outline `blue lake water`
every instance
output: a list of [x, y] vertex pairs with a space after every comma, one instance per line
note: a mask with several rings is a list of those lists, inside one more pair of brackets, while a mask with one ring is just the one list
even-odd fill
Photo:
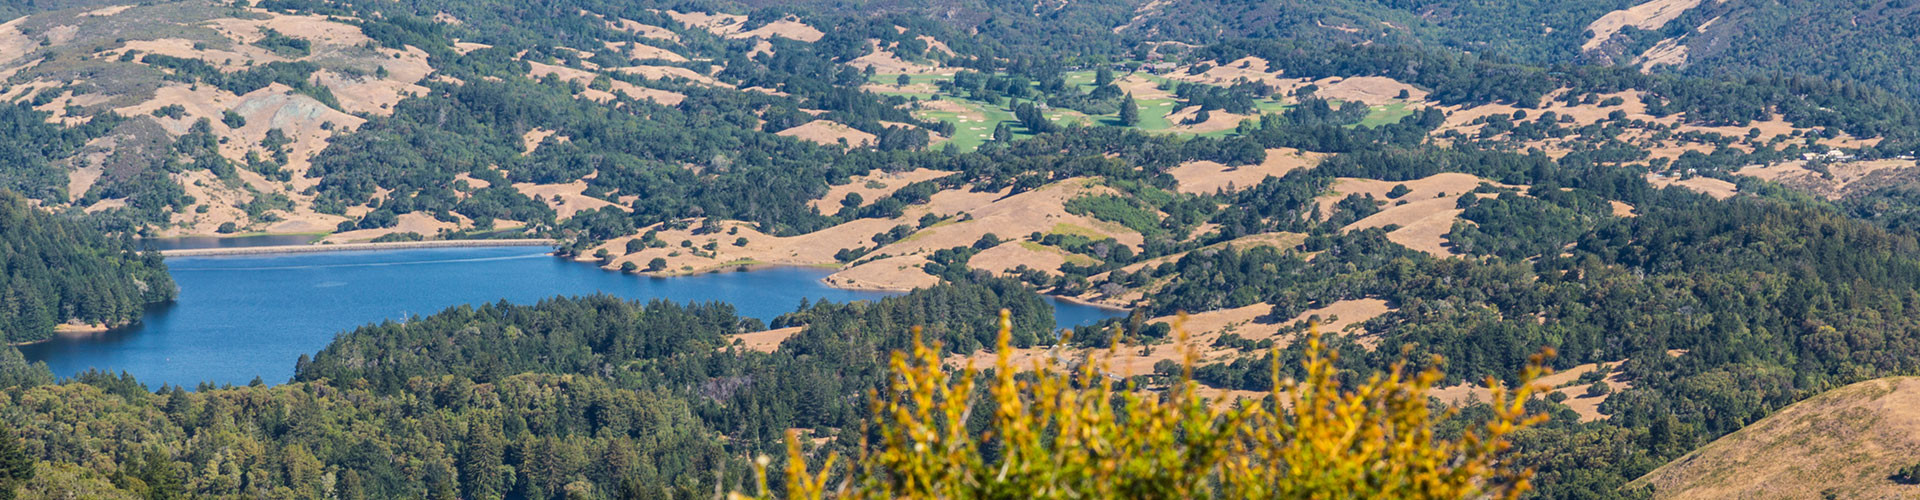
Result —
[[[654, 278], [626, 275], [551, 257], [543, 247], [461, 248], [173, 258], [167, 261], [181, 294], [175, 303], [150, 309], [141, 325], [83, 338], [64, 338], [20, 348], [30, 361], [45, 361], [57, 376], [70, 376], [91, 368], [130, 373], [147, 385], [246, 384], [257, 376], [275, 385], [290, 379], [297, 356], [317, 352], [338, 334], [364, 324], [435, 313], [455, 305], [505, 301], [527, 304], [552, 296], [603, 293], [634, 299], [660, 298], [677, 301], [721, 301], [733, 304], [743, 315], [767, 320], [795, 309], [802, 299], [842, 301], [876, 299], [892, 294], [832, 289], [819, 282], [827, 270], [801, 268], [776, 268], [672, 278]], [[1055, 301], [1056, 321], [1062, 327], [1090, 324], [1122, 312]]]

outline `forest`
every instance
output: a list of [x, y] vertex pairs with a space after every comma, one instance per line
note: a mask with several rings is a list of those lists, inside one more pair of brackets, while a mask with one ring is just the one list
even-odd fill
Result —
[[90, 372], [56, 384], [42, 366], [27, 365], [11, 347], [0, 352], [0, 417], [13, 424], [20, 448], [42, 464], [19, 493], [26, 499], [61, 491], [92, 491], [100, 498], [688, 498], [709, 496], [716, 486], [743, 490], [751, 473], [748, 456], [777, 448], [788, 428], [810, 429], [837, 448], [851, 450], [867, 412], [865, 402], [844, 396], [884, 387], [887, 353], [909, 345], [908, 328], [924, 325], [929, 340], [976, 343], [997, 333], [996, 310], [1015, 310], [1015, 324], [1027, 339], [1045, 332], [1053, 318], [1039, 296], [1015, 283], [993, 280], [936, 287], [873, 303], [813, 303], [774, 320], [775, 326], [804, 325], [804, 330], [770, 354], [734, 347], [727, 336], [768, 326], [737, 316], [728, 304], [641, 303], [600, 296], [549, 299], [533, 305], [488, 304], [458, 307], [405, 322], [370, 325], [345, 334], [311, 359], [302, 356], [294, 382], [270, 387], [146, 387], [130, 376]]
[[[690, 498], [749, 488], [757, 455], [782, 456], [789, 431], [805, 437], [811, 457], [859, 455], [876, 400], [897, 374], [888, 357], [928, 340], [953, 359], [996, 348], [998, 311], [1009, 311], [1008, 348], [1173, 349], [1178, 333], [1155, 318], [1258, 306], [1267, 325], [1346, 301], [1378, 299], [1390, 310], [1326, 341], [1338, 379], [1358, 381], [1407, 359], [1444, 359], [1439, 386], [1518, 377], [1547, 348], [1554, 368], [1617, 365], [1619, 374], [1592, 419], [1549, 397], [1526, 405], [1551, 418], [1513, 435], [1516, 454], [1536, 472], [1529, 498], [1638, 498], [1657, 494], [1628, 484], [1655, 468], [1825, 389], [1920, 370], [1919, 189], [1900, 177], [1832, 200], [1728, 172], [1831, 151], [1820, 139], [1858, 139], [1841, 154], [1895, 161], [1920, 144], [1920, 109], [1897, 61], [1912, 41], [1887, 35], [1911, 7], [1875, 4], [1860, 34], [1784, 26], [1782, 9], [1736, 0], [1689, 9], [1674, 25], [1690, 29], [1718, 15], [1828, 45], [1868, 40], [1881, 50], [1845, 51], [1836, 64], [1797, 49], [1783, 55], [1750, 33], [1627, 30], [1636, 45], [1680, 35], [1720, 40], [1691, 67], [1652, 70], [1600, 62], [1580, 47], [1588, 21], [1632, 2], [1328, 2], [1284, 10], [1272, 2], [1171, 1], [1158, 15], [1122, 0], [1073, 1], [1039, 14], [1026, 4], [953, 0], [870, 2], [355, 1], [263, 0], [261, 10], [340, 16], [383, 48], [425, 51], [438, 77], [353, 130], [328, 138], [297, 178], [285, 158], [228, 161], [211, 119], [187, 124], [136, 168], [113, 168], [74, 201], [65, 187], [84, 147], [111, 132], [184, 116], [180, 107], [124, 118], [111, 110], [62, 127], [42, 108], [70, 89], [48, 88], [0, 110], [0, 329], [4, 343], [46, 340], [60, 324], [127, 325], [177, 293], [162, 261], [127, 238], [191, 210], [182, 174], [204, 172], [232, 186], [257, 173], [265, 185], [311, 185], [244, 203], [249, 215], [284, 210], [300, 199], [344, 231], [398, 227], [406, 214], [470, 223], [476, 237], [505, 222], [562, 242], [557, 254], [576, 258], [625, 237], [628, 253], [668, 244], [659, 233], [738, 221], [766, 235], [790, 238], [869, 219], [893, 219], [834, 256], [844, 266], [874, 261], [878, 249], [966, 217], [916, 213], [946, 195], [1013, 197], [1072, 180], [1092, 187], [1060, 201], [1065, 213], [1125, 228], [1139, 243], [1069, 231], [991, 234], [928, 252], [919, 269], [940, 283], [883, 301], [809, 304], [765, 321], [740, 316], [731, 305], [561, 296], [533, 304], [485, 303], [350, 330], [296, 365], [294, 380], [241, 387], [149, 387], [127, 374], [91, 372], [64, 379], [0, 347], [0, 421], [0, 492], [31, 498], [72, 491], [91, 498]], [[1427, 103], [1372, 122], [1373, 106], [1247, 81], [1206, 84], [1153, 79], [1152, 61], [1211, 65], [1256, 56], [1291, 78], [1388, 77], [1427, 94]], [[1310, 377], [1301, 325], [1282, 324], [1273, 340], [1218, 339], [1225, 355], [1194, 368], [1191, 378], [1215, 391], [1271, 391], [1280, 377]], [[277, 83], [338, 109], [311, 63], [270, 63], [230, 72], [196, 59], [147, 54], [138, 63], [164, 70], [169, 82], [242, 92]], [[1407, 185], [1438, 174], [1470, 174], [1485, 182], [1453, 193], [1439, 253], [1395, 242], [1402, 224], [1360, 224], [1403, 204]], [[1164, 105], [1248, 116], [1224, 130], [1189, 135], [1136, 128], [1142, 102], [1113, 81], [1138, 76], [1167, 94]], [[1242, 170], [1289, 152], [1314, 155], [1311, 166], [1219, 189], [1182, 190], [1178, 169], [1205, 162]], [[935, 147], [960, 127], [915, 111], [927, 98], [1006, 107], [979, 147]], [[1103, 299], [1138, 292], [1130, 318], [1057, 333], [1042, 294]], [[877, 48], [954, 70], [925, 97], [869, 90], [878, 82], [926, 82], [851, 65]], [[694, 27], [656, 9], [741, 13], [745, 30], [784, 20], [823, 29], [819, 40], [733, 37]], [[1052, 269], [975, 270], [976, 256], [1005, 245], [1072, 258]], [[953, 174], [810, 205], [865, 175], [923, 168]], [[822, 144], [778, 134], [820, 119], [876, 136], [871, 146]], [[596, 208], [568, 212], [515, 186], [575, 184]], [[529, 76], [537, 64], [580, 70], [653, 65], [680, 77], [605, 71], [589, 80]], [[1659, 160], [1631, 134], [1687, 136], [1711, 147]], [[1684, 126], [1744, 128], [1779, 117], [1796, 129], [1772, 140], [1682, 130]], [[585, 52], [603, 42], [657, 44], [684, 62]], [[1488, 421], [1497, 409], [1468, 403], [1434, 424], [1455, 431]], [[1123, 383], [1160, 396], [1180, 374], [1171, 362]], [[1737, 192], [1724, 199], [1648, 180], [1727, 180]], [[750, 349], [734, 335], [798, 327], [773, 353]], [[1640, 91], [1652, 123], [1609, 113], [1623, 91]], [[1600, 120], [1536, 112], [1552, 100], [1598, 105]], [[1399, 185], [1385, 195], [1327, 196], [1358, 179]], [[627, 86], [683, 96], [677, 103], [613, 92], [603, 101], [581, 96]], [[661, 27], [673, 44], [617, 29], [608, 16]], [[1510, 106], [1458, 128], [1448, 113], [1481, 106]], [[281, 54], [307, 51], [277, 31], [262, 41]], [[57, 4], [0, 6], [6, 13], [92, 6]], [[79, 209], [109, 198], [128, 206], [96, 214]], [[276, 152], [294, 141], [278, 130], [267, 141]], [[1781, 54], [1777, 68], [1742, 62]], [[988, 410], [962, 424], [984, 431]], [[1549, 138], [1569, 145], [1551, 153], [1537, 146]], [[403, 231], [385, 240], [444, 237]], [[1257, 235], [1283, 243], [1235, 245]], [[1086, 122], [1048, 118], [1069, 109]]]
[[52, 338], [57, 326], [69, 323], [89, 325], [120, 326], [138, 321], [147, 306], [172, 300], [177, 291], [159, 255], [141, 251], [125, 235], [109, 236], [106, 226], [43, 212], [12, 191], [0, 190], [0, 271], [0, 331], [0, 343], [24, 343]]

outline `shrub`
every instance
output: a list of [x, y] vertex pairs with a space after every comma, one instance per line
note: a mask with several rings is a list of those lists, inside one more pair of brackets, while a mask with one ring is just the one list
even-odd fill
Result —
[[[912, 353], [894, 352], [889, 395], [873, 395], [878, 444], [863, 452], [833, 496], [840, 498], [1516, 498], [1529, 489], [1530, 471], [1517, 468], [1509, 439], [1514, 432], [1545, 420], [1524, 410], [1548, 352], [1536, 357], [1512, 390], [1491, 379], [1492, 418], [1452, 439], [1438, 439], [1426, 392], [1442, 377], [1435, 368], [1412, 372], [1404, 362], [1353, 387], [1342, 387], [1316, 327], [1309, 334], [1302, 382], [1281, 381], [1277, 351], [1271, 351], [1273, 390], [1263, 402], [1220, 408], [1199, 395], [1192, 375], [1194, 353], [1188, 349], [1178, 379], [1162, 392], [1140, 392], [1131, 379], [1122, 387], [1106, 378], [1104, 357], [1066, 369], [1047, 356], [1036, 362], [1032, 375], [1017, 376], [1010, 355], [1011, 322], [1003, 310], [994, 375], [981, 377], [970, 364], [955, 377], [941, 361], [942, 346], [922, 343], [916, 327]], [[833, 453], [812, 473], [795, 432], [789, 430], [785, 498], [825, 499], [839, 456]], [[969, 429], [975, 383], [987, 383], [990, 413], [985, 433]], [[768, 498], [763, 464], [759, 469], [762, 498]]]
[[1920, 464], [1916, 464], [1907, 466], [1897, 470], [1893, 477], [1893, 479], [1904, 484], [1920, 484]]

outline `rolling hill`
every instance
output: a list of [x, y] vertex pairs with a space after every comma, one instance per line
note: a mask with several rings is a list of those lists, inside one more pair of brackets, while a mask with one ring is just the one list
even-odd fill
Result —
[[1656, 497], [1676, 499], [1733, 498], [1909, 498], [1920, 488], [1897, 474], [1901, 469], [1914, 466], [1920, 451], [1920, 377], [1894, 377], [1861, 382], [1822, 393], [1785, 408], [1673, 460], [1636, 481], [1653, 487]]

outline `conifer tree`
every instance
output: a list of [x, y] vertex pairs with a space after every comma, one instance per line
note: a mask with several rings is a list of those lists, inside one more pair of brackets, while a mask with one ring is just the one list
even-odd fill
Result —
[[1120, 106], [1119, 117], [1122, 125], [1130, 127], [1139, 125], [1139, 112], [1137, 104], [1132, 94], [1128, 93], [1125, 97]]
[[0, 500], [10, 500], [15, 498], [17, 486], [34, 477], [34, 461], [26, 452], [10, 428], [0, 425]]

